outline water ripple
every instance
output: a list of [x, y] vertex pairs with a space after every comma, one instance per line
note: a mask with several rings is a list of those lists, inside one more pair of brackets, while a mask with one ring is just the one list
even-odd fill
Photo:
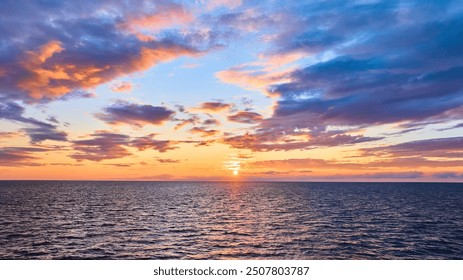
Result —
[[462, 184], [362, 183], [274, 183], [102, 182], [62, 182], [0, 181], [0, 259], [7, 259], [463, 259], [463, 188]]

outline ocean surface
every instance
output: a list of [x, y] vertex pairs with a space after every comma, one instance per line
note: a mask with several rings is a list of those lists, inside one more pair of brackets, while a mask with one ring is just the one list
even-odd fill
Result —
[[244, 182], [98, 182], [66, 181], [0, 181], [0, 259], [463, 259], [463, 184], [421, 183], [266, 183]]

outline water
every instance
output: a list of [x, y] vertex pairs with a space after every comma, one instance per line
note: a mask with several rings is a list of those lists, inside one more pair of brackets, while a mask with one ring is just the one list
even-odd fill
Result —
[[463, 259], [463, 184], [386, 183], [275, 183], [213, 182], [118, 182], [0, 181], [0, 259], [7, 259]]

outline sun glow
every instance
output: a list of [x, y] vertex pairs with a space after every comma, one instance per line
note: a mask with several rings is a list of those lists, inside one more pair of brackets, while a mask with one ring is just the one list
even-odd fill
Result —
[[239, 174], [238, 170], [233, 170], [233, 175], [237, 176]]

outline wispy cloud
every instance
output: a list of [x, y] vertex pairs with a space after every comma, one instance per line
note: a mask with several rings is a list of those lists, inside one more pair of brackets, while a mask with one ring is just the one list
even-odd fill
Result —
[[130, 92], [132, 89], [132, 83], [128, 82], [118, 82], [120, 83], [116, 83], [111, 86], [111, 90], [114, 92]]

